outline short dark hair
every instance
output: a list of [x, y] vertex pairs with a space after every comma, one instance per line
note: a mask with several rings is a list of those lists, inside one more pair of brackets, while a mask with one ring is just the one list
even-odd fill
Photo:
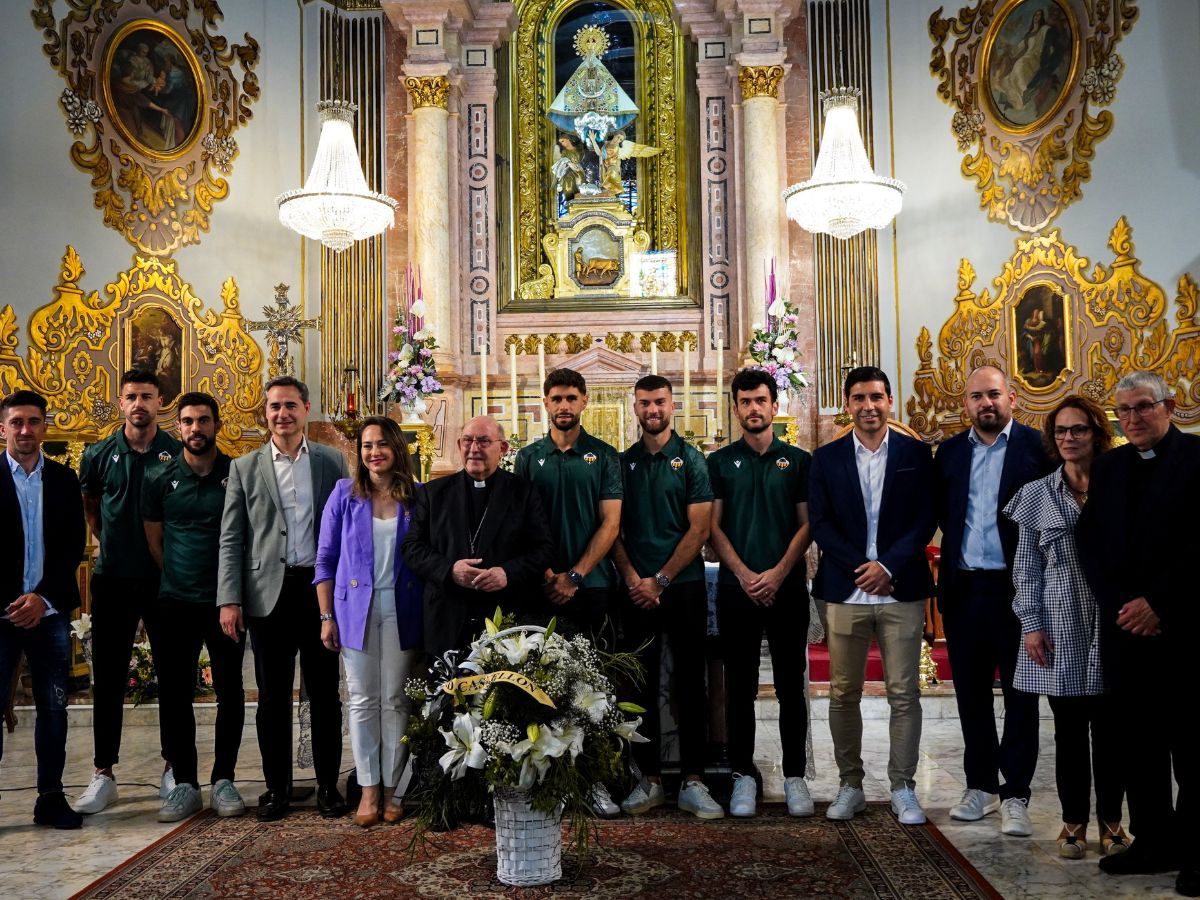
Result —
[[287, 375], [283, 375], [270, 379], [264, 386], [264, 397], [271, 389], [279, 387], [289, 387], [297, 389], [300, 394], [302, 402], [308, 403], [310, 395], [308, 386], [303, 382], [293, 376]]
[[642, 377], [634, 384], [634, 391], [656, 391], [664, 388], [673, 394], [673, 387], [671, 381], [661, 375], [651, 374]]
[[157, 375], [148, 369], [142, 368], [131, 368], [122, 373], [119, 384], [119, 388], [123, 388], [126, 384], [149, 384], [155, 387], [161, 394], [161, 384]]
[[207, 406], [211, 411], [214, 421], [220, 421], [220, 413], [218, 404], [215, 398], [209, 394], [204, 392], [188, 392], [179, 397], [177, 403], [177, 410], [181, 413], [184, 408], [190, 406]]
[[844, 396], [848, 401], [851, 388], [859, 383], [879, 381], [883, 383], [888, 397], [893, 396], [889, 378], [883, 370], [875, 366], [861, 366], [851, 370], [846, 377], [844, 384]]
[[1068, 395], [1046, 416], [1043, 432], [1043, 444], [1051, 460], [1058, 465], [1063, 461], [1054, 436], [1058, 415], [1067, 408], [1076, 408], [1084, 414], [1092, 430], [1095, 441], [1093, 454], [1098, 455], [1112, 448], [1113, 430], [1104, 411], [1097, 403], [1081, 395]]
[[776, 402], [778, 398], [778, 387], [774, 377], [762, 368], [754, 367], [746, 367], [736, 372], [730, 382], [730, 390], [731, 398], [736, 404], [738, 391], [750, 392], [760, 386], [767, 386], [772, 402]]
[[18, 406], [33, 406], [38, 408], [45, 417], [47, 410], [47, 400], [43, 395], [31, 390], [22, 389], [14, 392], [0, 401], [0, 420], [6, 419], [9, 409]]
[[573, 369], [563, 367], [552, 370], [547, 376], [543, 386], [543, 396], [548, 396], [553, 387], [568, 387], [575, 388], [583, 395], [587, 394], [586, 382], [583, 376]]

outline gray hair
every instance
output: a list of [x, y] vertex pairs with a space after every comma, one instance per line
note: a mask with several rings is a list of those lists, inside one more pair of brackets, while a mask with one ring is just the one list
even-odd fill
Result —
[[1142, 371], [1135, 371], [1121, 378], [1116, 385], [1115, 392], [1148, 390], [1156, 401], [1169, 399], [1172, 395], [1164, 380], [1157, 373]]

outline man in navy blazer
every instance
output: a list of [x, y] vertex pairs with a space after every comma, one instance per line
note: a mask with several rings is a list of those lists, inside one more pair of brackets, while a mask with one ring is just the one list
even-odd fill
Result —
[[[1012, 409], [1016, 396], [1001, 369], [987, 364], [974, 370], [966, 380], [964, 408], [974, 427], [943, 442], [935, 457], [937, 517], [943, 533], [938, 591], [964, 742], [964, 764], [967, 786], [961, 801], [949, 811], [953, 819], [972, 822], [1000, 809], [1004, 835], [1028, 836], [1032, 831], [1028, 810], [1030, 787], [1038, 756], [1038, 696], [1015, 690], [1012, 685], [1022, 628], [1012, 609], [1014, 590], [1010, 571], [1018, 539], [1018, 528], [1000, 513], [1019, 487], [1048, 473], [1051, 467], [1038, 432], [1013, 420]], [[998, 668], [1005, 704], [1003, 735], [998, 738], [995, 721], [993, 684]]]
[[892, 397], [888, 376], [876, 367], [858, 367], [848, 374], [844, 387], [846, 409], [854, 421], [851, 433], [816, 450], [812, 464], [809, 504], [813, 536], [821, 551], [818, 579], [827, 608], [827, 641], [830, 659], [830, 727], [841, 785], [837, 796], [827, 809], [827, 819], [849, 819], [866, 808], [863, 781], [861, 698], [871, 638], [879, 642], [891, 715], [889, 771], [893, 810], [903, 824], [920, 825], [927, 820], [914, 792], [922, 722], [918, 677], [926, 600], [933, 595], [934, 584], [924, 551], [935, 530], [932, 456], [927, 444], [888, 428]]
[[[66, 803], [62, 784], [67, 738], [66, 684], [70, 665], [70, 612], [81, 604], [76, 574], [85, 546], [84, 514], [78, 480], [72, 470], [45, 457], [40, 448], [47, 428], [46, 399], [33, 391], [21, 390], [4, 399], [0, 406], [0, 433], [7, 447], [0, 465], [0, 521], [8, 538], [0, 544], [0, 709], [7, 708], [14, 670], [23, 651], [30, 664], [37, 718], [34, 739], [37, 762], [37, 795], [33, 822], [61, 829], [79, 829], [83, 818]], [[0, 754], [2, 758], [4, 729], [0, 727]]]

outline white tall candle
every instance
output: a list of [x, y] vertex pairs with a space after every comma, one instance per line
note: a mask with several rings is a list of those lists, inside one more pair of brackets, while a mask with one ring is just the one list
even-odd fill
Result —
[[718, 335], [716, 349], [716, 382], [715, 393], [716, 397], [715, 410], [716, 429], [720, 432], [722, 421], [722, 410], [724, 401], [723, 390], [723, 337]]
[[510, 347], [510, 437], [515, 438], [518, 434], [518, 406], [519, 402], [518, 393], [517, 366], [517, 347], [515, 341]]
[[[539, 395], [543, 393], [546, 376], [545, 359], [545, 351], [544, 344], [539, 336], [538, 343], [538, 380], [537, 390]], [[546, 410], [543, 402], [540, 409], [539, 420], [541, 428], [541, 433], [540, 437], [545, 435], [547, 429]]]
[[692, 431], [692, 401], [690, 389], [690, 345], [684, 340], [683, 345], [683, 362], [684, 428], [685, 432]]
[[480, 359], [480, 366], [482, 415], [488, 415], [487, 374], [487, 346], [485, 341], [481, 342], [479, 355]]
[[618, 404], [618, 444], [617, 448], [619, 452], [624, 449], [626, 445], [625, 422], [625, 410], [624, 401]]
[[657, 349], [657, 339], [654, 339], [651, 344], [651, 374], [658, 375]]

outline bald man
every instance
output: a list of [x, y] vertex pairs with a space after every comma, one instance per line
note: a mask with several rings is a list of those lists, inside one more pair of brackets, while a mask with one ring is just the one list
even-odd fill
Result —
[[493, 417], [479, 416], [467, 422], [457, 443], [463, 464], [462, 471], [417, 488], [410, 527], [401, 549], [407, 565], [424, 580], [424, 632], [427, 652], [438, 658], [449, 649], [466, 647], [496, 607], [521, 615], [535, 611], [542, 592], [542, 576], [552, 559], [553, 543], [544, 509], [532, 484], [498, 467], [509, 446], [499, 425]]
[[[1021, 486], [1048, 473], [1051, 467], [1038, 432], [1015, 421], [1011, 415], [1016, 396], [1003, 371], [991, 365], [978, 367], [967, 377], [963, 408], [973, 427], [943, 442], [935, 457], [936, 506], [943, 533], [938, 591], [963, 738], [966, 788], [960, 803], [950, 809], [952, 819], [974, 822], [999, 809], [1002, 834], [1025, 837], [1033, 833], [1029, 813], [1030, 787], [1038, 756], [1038, 696], [1014, 689], [1013, 681], [1022, 629], [1011, 607], [1014, 593], [1011, 571], [1017, 543], [1017, 527], [1000, 513]], [[999, 670], [1005, 711], [1002, 737], [997, 735], [993, 690], [995, 671]]]

